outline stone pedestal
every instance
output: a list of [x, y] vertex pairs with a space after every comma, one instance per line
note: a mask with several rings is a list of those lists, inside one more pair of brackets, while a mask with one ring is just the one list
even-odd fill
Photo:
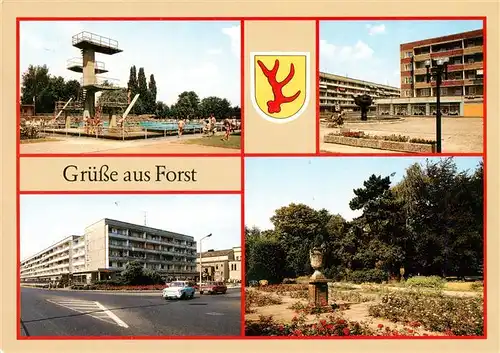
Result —
[[109, 119], [109, 127], [112, 128], [117, 127], [117, 116], [114, 114], [110, 114]]
[[328, 281], [325, 279], [317, 279], [315, 280], [311, 280], [308, 287], [309, 293], [309, 303], [318, 306], [328, 306]]
[[65, 112], [65, 128], [67, 129], [71, 128], [71, 120], [70, 116], [68, 116]]

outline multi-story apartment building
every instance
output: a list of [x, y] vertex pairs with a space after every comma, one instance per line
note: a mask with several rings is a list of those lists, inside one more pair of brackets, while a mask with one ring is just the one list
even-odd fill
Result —
[[436, 111], [436, 98], [437, 92], [435, 79], [428, 83], [426, 77], [427, 69], [426, 65], [430, 63], [430, 68], [436, 65], [439, 59], [448, 59], [448, 79], [443, 81], [440, 91], [442, 106], [442, 115], [483, 117], [483, 29], [477, 30], [401, 44], [400, 48], [401, 78], [401, 99], [377, 99], [378, 110], [379, 114], [396, 115], [433, 115]]
[[[237, 282], [241, 280], [241, 247], [235, 247], [231, 249], [221, 250], [211, 250], [202, 253], [201, 259], [202, 267], [202, 276], [204, 281], [214, 281], [231, 282], [235, 281]], [[197, 271], [199, 274], [200, 268], [200, 257], [198, 252], [196, 261], [197, 265]], [[200, 278], [198, 274], [197, 279]]]
[[21, 280], [29, 282], [38, 281], [52, 281], [59, 280], [65, 275], [69, 276], [75, 269], [80, 269], [82, 264], [81, 252], [83, 245], [82, 236], [74, 235], [65, 238], [34, 255], [26, 259], [21, 262], [20, 271]]
[[[400, 97], [400, 90], [399, 88], [351, 78], [327, 73], [320, 72], [319, 94], [320, 104], [320, 113], [329, 113], [334, 111], [336, 106], [346, 111], [356, 111], [360, 109], [354, 102], [353, 95], [369, 94], [374, 99], [381, 98]], [[375, 111], [375, 105], [370, 108]]]
[[[195, 274], [196, 243], [193, 237], [150, 227], [114, 220], [105, 218], [87, 227], [83, 236], [74, 236], [67, 238], [42, 252], [29, 258], [21, 263], [21, 280], [57, 280], [64, 274], [70, 274], [74, 282], [84, 282], [89, 283], [97, 280], [112, 279], [118, 273], [125, 269], [126, 265], [133, 261], [137, 261], [146, 269], [153, 269], [159, 272], [164, 278], [194, 278]], [[40, 267], [46, 271], [36, 271]]]

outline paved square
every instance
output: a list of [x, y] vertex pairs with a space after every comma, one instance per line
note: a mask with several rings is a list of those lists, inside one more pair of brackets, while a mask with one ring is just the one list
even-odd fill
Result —
[[[442, 152], [447, 153], [483, 153], [483, 118], [442, 118]], [[386, 135], [402, 135], [417, 138], [435, 140], [435, 118], [404, 118], [404, 120], [389, 122], [345, 123], [344, 128], [355, 130], [363, 130], [366, 134], [379, 136]], [[328, 128], [320, 127], [320, 150], [325, 152], [342, 153], [396, 153], [392, 151], [364, 148], [334, 144], [323, 142], [324, 136], [332, 132], [339, 132], [340, 128]]]

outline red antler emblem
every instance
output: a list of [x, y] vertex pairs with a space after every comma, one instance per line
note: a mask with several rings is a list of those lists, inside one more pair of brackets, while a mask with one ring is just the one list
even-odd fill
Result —
[[284, 80], [280, 82], [277, 81], [277, 73], [279, 66], [279, 60], [276, 58], [274, 66], [271, 70], [267, 69], [263, 62], [259, 60], [257, 61], [262, 71], [267, 78], [270, 85], [272, 89], [274, 99], [267, 102], [268, 109], [268, 113], [272, 114], [275, 113], [279, 113], [281, 110], [281, 105], [285, 103], [289, 103], [294, 101], [300, 96], [301, 92], [300, 90], [293, 95], [288, 97], [284, 95], [282, 91], [284, 86], [291, 81], [295, 74], [295, 70], [293, 62], [290, 65], [290, 72]]

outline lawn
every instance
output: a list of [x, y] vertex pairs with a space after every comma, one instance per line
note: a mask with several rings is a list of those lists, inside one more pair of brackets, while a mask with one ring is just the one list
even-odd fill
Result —
[[189, 144], [203, 145], [205, 146], [225, 148], [236, 149], [241, 149], [241, 137], [238, 133], [238, 135], [231, 135], [228, 141], [222, 140], [223, 135], [218, 135], [206, 137], [189, 139], [187, 139], [182, 143]]

